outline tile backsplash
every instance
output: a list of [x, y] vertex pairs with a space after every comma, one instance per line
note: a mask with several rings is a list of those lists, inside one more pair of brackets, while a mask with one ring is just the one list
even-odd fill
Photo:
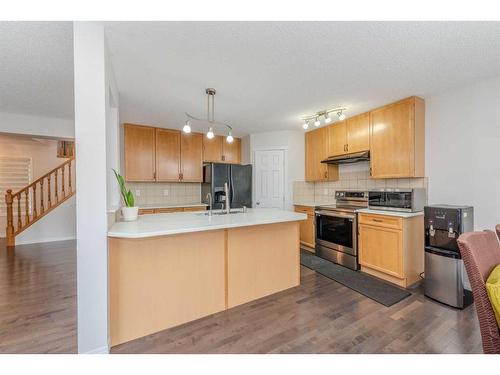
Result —
[[127, 187], [131, 190], [135, 197], [137, 205], [152, 204], [189, 204], [200, 203], [201, 199], [201, 183], [171, 183], [149, 182], [137, 182], [135, 183], [127, 183]]
[[365, 190], [385, 188], [428, 188], [428, 178], [411, 178], [389, 179], [371, 179], [369, 176], [369, 162], [364, 162], [348, 165], [339, 165], [339, 180], [332, 182], [316, 182], [294, 181], [293, 194], [294, 203], [304, 202], [305, 203], [312, 202], [320, 204], [324, 204], [335, 203], [335, 190]]

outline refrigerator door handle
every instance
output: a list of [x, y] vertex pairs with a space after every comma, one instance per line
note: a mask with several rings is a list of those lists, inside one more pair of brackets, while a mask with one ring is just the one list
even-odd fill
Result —
[[232, 166], [229, 166], [229, 176], [230, 182], [229, 180], [230, 185], [229, 189], [230, 195], [230, 206], [234, 205], [233, 204], [234, 198], [233, 178], [233, 170]]

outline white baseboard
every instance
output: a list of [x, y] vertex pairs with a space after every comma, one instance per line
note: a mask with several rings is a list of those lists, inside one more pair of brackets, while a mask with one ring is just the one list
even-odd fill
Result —
[[104, 346], [102, 347], [96, 348], [92, 350], [82, 353], [79, 354], [109, 354], [109, 348], [108, 346]]
[[74, 240], [77, 238], [74, 236], [70, 236], [66, 237], [57, 237], [45, 238], [41, 240], [32, 240], [22, 241], [16, 240], [16, 245], [20, 245], [31, 244], [40, 243], [53, 242], [70, 240]]

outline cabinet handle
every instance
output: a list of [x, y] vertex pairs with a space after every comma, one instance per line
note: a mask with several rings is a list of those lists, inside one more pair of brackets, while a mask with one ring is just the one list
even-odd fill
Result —
[[324, 176], [326, 179], [328, 177], [328, 173], [329, 172], [325, 171]]
[[222, 161], [225, 161], [225, 155], [222, 155]]
[[385, 222], [381, 219], [378, 219], [374, 218], [372, 220], [376, 222]]
[[348, 144], [346, 144], [346, 151], [348, 151]]

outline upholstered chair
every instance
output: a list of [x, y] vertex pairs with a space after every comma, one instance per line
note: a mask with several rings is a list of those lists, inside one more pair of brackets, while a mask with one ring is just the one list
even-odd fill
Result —
[[486, 290], [485, 283], [489, 275], [495, 266], [500, 264], [500, 243], [495, 232], [489, 230], [481, 232], [469, 232], [461, 235], [458, 239], [458, 243], [460, 251], [471, 286], [480, 326], [484, 354], [500, 354], [500, 331]]

